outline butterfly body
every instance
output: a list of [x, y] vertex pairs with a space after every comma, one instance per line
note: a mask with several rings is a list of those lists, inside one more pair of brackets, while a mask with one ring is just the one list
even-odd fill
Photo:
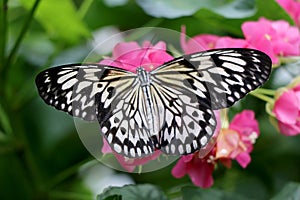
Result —
[[259, 51], [251, 49], [218, 49], [183, 56], [170, 61], [149, 72], [142, 67], [137, 67], [136, 74], [116, 67], [94, 64], [76, 64], [60, 66], [48, 69], [42, 72], [37, 76], [36, 81], [39, 93], [46, 103], [79, 118], [90, 121], [97, 119], [100, 126], [100, 130], [114, 151], [128, 157], [138, 158], [150, 155], [158, 149], [169, 155], [183, 155], [193, 153], [206, 145], [213, 134], [217, 123], [213, 110], [227, 108], [243, 97], [249, 92], [262, 85], [268, 78], [271, 71], [271, 60], [267, 55]]

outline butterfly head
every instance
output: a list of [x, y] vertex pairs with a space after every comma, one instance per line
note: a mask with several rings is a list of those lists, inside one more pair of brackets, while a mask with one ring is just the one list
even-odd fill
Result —
[[136, 71], [137, 71], [137, 75], [141, 84], [141, 86], [149, 86], [150, 84], [150, 73], [146, 71], [143, 67], [138, 67]]

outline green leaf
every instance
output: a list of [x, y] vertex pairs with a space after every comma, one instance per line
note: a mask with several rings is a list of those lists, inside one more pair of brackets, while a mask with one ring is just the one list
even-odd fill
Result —
[[248, 199], [239, 195], [228, 193], [223, 192], [223, 191], [212, 189], [202, 189], [197, 187], [189, 186], [187, 187], [183, 187], [182, 190], [182, 199], [185, 200], [195, 200], [204, 199], [223, 200], [228, 200], [237, 199], [242, 200], [246, 200]]
[[111, 187], [105, 190], [102, 194], [98, 195], [97, 200], [120, 200], [118, 199], [127, 200], [138, 200], [142, 199], [153, 200], [165, 200], [167, 199], [162, 190], [157, 187], [153, 185], [147, 184], [142, 184], [138, 185], [128, 185], [121, 187]]
[[8, 117], [3, 108], [1, 104], [0, 105], [0, 123], [1, 127], [5, 133], [9, 135], [10, 134], [12, 133], [12, 128]]
[[154, 0], [150, 1], [146, 0], [137, 0], [137, 3], [143, 8], [146, 13], [155, 17], [175, 18], [179, 17], [192, 15], [200, 9], [205, 8], [210, 10], [218, 14], [227, 18], [242, 18], [249, 17], [254, 15], [256, 11], [254, 4], [254, 0], [201, 0], [203, 1], [195, 0], [186, 1], [176, 0]]
[[[66, 43], [73, 44], [79, 41], [81, 37], [88, 37], [90, 33], [86, 26], [84, 24], [79, 17], [78, 13], [76, 13], [75, 6], [71, 0], [42, 0], [35, 14], [35, 18], [39, 21], [46, 30], [50, 36], [57, 39], [64, 40]], [[34, 1], [35, 0], [21, 0], [21, 2], [26, 9], [30, 9]]]
[[290, 183], [286, 185], [285, 186], [276, 196], [271, 199], [273, 200], [292, 200], [299, 199], [300, 195], [300, 184], [298, 183]]

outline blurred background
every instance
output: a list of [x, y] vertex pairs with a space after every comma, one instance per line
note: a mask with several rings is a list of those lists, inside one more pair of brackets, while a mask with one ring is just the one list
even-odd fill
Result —
[[[247, 0], [199, 1], [193, 0], [189, 2], [156, 0], [150, 1], [140, 0], [3, 0], [0, 3], [1, 12], [0, 49], [0, 199], [93, 199], [108, 186], [119, 186], [132, 183], [149, 183], [156, 186], [169, 198], [179, 198], [181, 186], [193, 186], [188, 178], [176, 179], [171, 174], [171, 170], [175, 163], [158, 171], [139, 174], [133, 174], [116, 171], [105, 166], [92, 157], [82, 143], [75, 128], [73, 118], [46, 105], [38, 95], [34, 80], [37, 73], [52, 66], [82, 61], [95, 46], [113, 34], [135, 28], [146, 27], [162, 27], [180, 32], [182, 24], [186, 26], [188, 36], [206, 33], [224, 36], [242, 37], [241, 24], [246, 21], [253, 20], [263, 17], [273, 20], [283, 19], [293, 24], [292, 19], [274, 0]], [[215, 182], [212, 188], [207, 190], [199, 190], [199, 195], [206, 199], [212, 194], [234, 194], [235, 199], [268, 199], [275, 196], [290, 182], [300, 182], [300, 137], [284, 137], [270, 124], [263, 102], [251, 96], [247, 97], [229, 111], [230, 117], [244, 109], [254, 109], [260, 126], [261, 134], [251, 155], [252, 161], [245, 170], [235, 163], [230, 170], [220, 167], [214, 171]], [[266, 87], [276, 88], [285, 84], [296, 75], [285, 70], [274, 71]], [[112, 47], [108, 47], [100, 52], [109, 55]], [[300, 194], [299, 186], [290, 189]]]

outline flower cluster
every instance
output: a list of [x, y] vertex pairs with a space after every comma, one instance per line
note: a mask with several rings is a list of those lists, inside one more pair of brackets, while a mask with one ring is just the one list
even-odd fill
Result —
[[228, 128], [221, 129], [217, 138], [216, 144], [209, 154], [202, 158], [199, 156], [199, 152], [185, 156], [182, 156], [174, 167], [172, 171], [172, 175], [177, 178], [180, 178], [187, 174], [195, 185], [206, 188], [212, 186], [213, 182], [213, 178], [212, 174], [219, 160], [224, 166], [231, 168], [231, 161], [235, 160], [244, 168], [250, 163], [251, 159], [250, 154], [253, 149], [253, 145], [256, 139], [259, 135], [258, 123], [254, 117], [254, 111], [246, 110], [238, 114], [234, 117]]
[[240, 39], [228, 37], [221, 37], [213, 35], [205, 34], [196, 36], [186, 42], [185, 37], [185, 28], [183, 27], [182, 31], [181, 44], [183, 49], [185, 53], [191, 53], [199, 51], [199, 49], [205, 50], [215, 48], [229, 48], [233, 47], [238, 48], [252, 48], [260, 50], [264, 52], [270, 56], [274, 64], [279, 63], [278, 56], [292, 56], [300, 54], [300, 33], [297, 27], [291, 26], [287, 22], [282, 20], [276, 21], [272, 21], [262, 18], [257, 21], [249, 21], [242, 24], [242, 30], [245, 37], [244, 39]]
[[286, 11], [291, 17], [294, 21], [297, 26], [300, 26], [300, 2], [296, 0], [276, 0]]
[[277, 120], [279, 131], [285, 135], [290, 136], [300, 134], [300, 82], [299, 78], [298, 78], [289, 85], [283, 88], [280, 88], [277, 92], [277, 94], [275, 98], [275, 102], [273, 104], [273, 110], [272, 108], [273, 115]]

